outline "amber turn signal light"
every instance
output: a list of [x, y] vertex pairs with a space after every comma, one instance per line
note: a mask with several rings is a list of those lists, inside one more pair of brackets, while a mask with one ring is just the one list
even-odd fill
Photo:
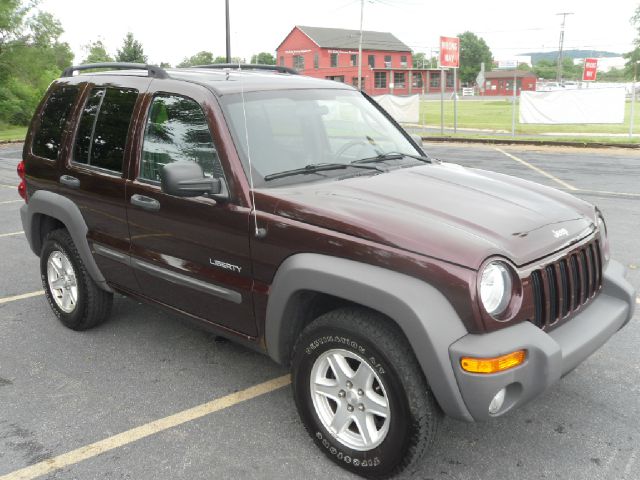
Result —
[[460, 359], [461, 366], [466, 372], [486, 374], [495, 373], [513, 368], [523, 363], [526, 357], [526, 350], [518, 350], [499, 357], [485, 358], [463, 357]]

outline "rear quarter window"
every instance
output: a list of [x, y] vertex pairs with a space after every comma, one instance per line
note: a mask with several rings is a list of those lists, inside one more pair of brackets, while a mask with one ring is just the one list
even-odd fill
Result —
[[83, 108], [76, 136], [73, 158], [74, 162], [117, 172], [122, 172], [122, 168], [125, 148], [132, 115], [139, 92], [135, 89], [103, 88], [95, 88], [91, 91]]
[[79, 90], [77, 86], [61, 86], [50, 93], [41, 112], [39, 124], [33, 138], [32, 151], [34, 155], [56, 161], [59, 151], [62, 137], [68, 117], [74, 104]]

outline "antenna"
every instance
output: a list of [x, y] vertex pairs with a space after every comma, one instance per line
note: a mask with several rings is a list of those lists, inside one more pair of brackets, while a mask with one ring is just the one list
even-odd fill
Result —
[[251, 199], [250, 212], [254, 220], [254, 236], [259, 239], [266, 237], [266, 229], [258, 227], [254, 187], [252, 167], [251, 154], [249, 139], [246, 110], [245, 105], [244, 89], [243, 85], [244, 81], [241, 77], [240, 81], [242, 105], [245, 134], [245, 138], [247, 155], [249, 170], [250, 198]]

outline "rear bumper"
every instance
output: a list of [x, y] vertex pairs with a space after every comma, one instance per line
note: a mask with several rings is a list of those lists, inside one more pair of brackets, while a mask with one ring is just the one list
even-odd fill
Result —
[[[450, 346], [449, 351], [451, 362], [461, 395], [468, 410], [474, 420], [485, 420], [495, 416], [499, 416], [537, 396], [596, 351], [617, 331], [625, 325], [633, 316], [635, 304], [635, 291], [624, 278], [625, 270], [621, 264], [611, 260], [604, 273], [603, 289], [595, 300], [583, 311], [561, 326], [547, 333], [527, 321], [489, 334], [470, 334], [463, 337]], [[497, 374], [475, 374], [464, 371], [459, 365], [462, 356], [489, 357], [502, 355], [520, 349], [527, 349], [527, 357], [523, 365]], [[506, 398], [503, 406], [496, 415], [489, 414], [488, 407], [495, 394], [502, 388], [506, 388]]]

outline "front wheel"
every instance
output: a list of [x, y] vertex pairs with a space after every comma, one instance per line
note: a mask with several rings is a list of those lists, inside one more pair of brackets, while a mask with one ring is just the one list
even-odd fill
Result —
[[385, 478], [406, 469], [412, 470], [433, 440], [441, 413], [432, 396], [407, 340], [396, 326], [381, 314], [360, 308], [345, 308], [332, 311], [320, 317], [305, 329], [297, 342], [292, 363], [294, 396], [302, 421], [315, 442], [334, 462], [360, 475], [371, 478]]

